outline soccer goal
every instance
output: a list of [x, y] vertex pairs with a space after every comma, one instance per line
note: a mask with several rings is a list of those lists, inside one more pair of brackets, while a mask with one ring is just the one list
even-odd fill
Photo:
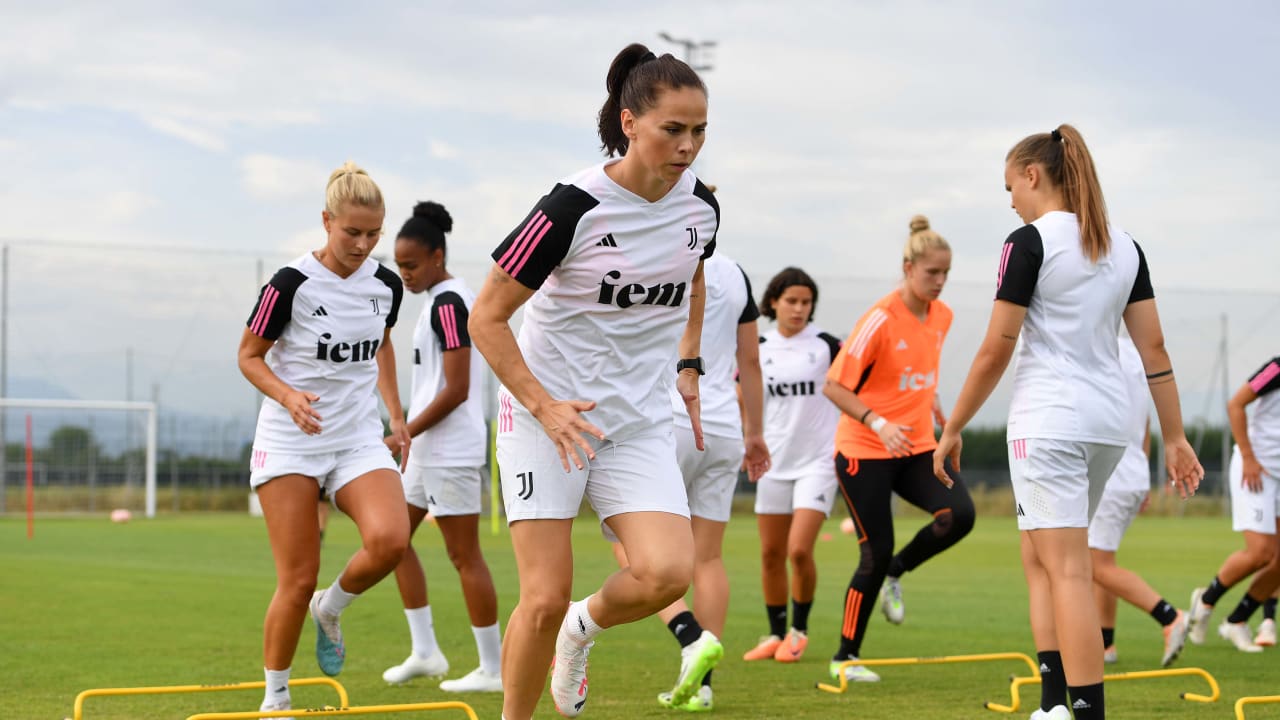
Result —
[[26, 487], [30, 481], [36, 513], [104, 512], [119, 508], [143, 512], [150, 518], [156, 513], [157, 410], [154, 402], [98, 401], [0, 398], [0, 508], [0, 512], [18, 512], [26, 508]]

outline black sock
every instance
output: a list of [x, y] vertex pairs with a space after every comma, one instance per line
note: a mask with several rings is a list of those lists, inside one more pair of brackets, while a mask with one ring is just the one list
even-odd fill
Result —
[[1042, 694], [1041, 701], [1041, 710], [1047, 712], [1057, 705], [1067, 705], [1067, 687], [1060, 651], [1045, 651], [1036, 653], [1040, 666]]
[[1149, 613], [1153, 618], [1163, 626], [1168, 626], [1174, 622], [1177, 618], [1178, 610], [1162, 597]]
[[708, 670], [704, 675], [700, 685], [709, 687], [711, 686], [712, 670]]
[[1277, 598], [1273, 597], [1264, 602], [1263, 609], [1264, 619], [1269, 619], [1274, 621], [1276, 619], [1277, 603]]
[[1110, 648], [1113, 644], [1114, 646], [1115, 628], [1107, 628], [1105, 627], [1101, 629], [1102, 634], [1103, 644], [1104, 648]]
[[1103, 683], [1099, 682], [1095, 684], [1086, 686], [1075, 686], [1068, 688], [1072, 701], [1070, 708], [1075, 720], [1103, 720], [1105, 716], [1105, 704]]
[[667, 625], [682, 647], [686, 647], [697, 641], [702, 634], [703, 630], [691, 611], [684, 611], [675, 616]]
[[784, 605], [766, 605], [766, 612], [769, 620], [770, 634], [781, 638], [786, 635], [787, 607], [784, 603]]
[[888, 567], [887, 577], [898, 579], [907, 571], [900, 555], [894, 555]]
[[792, 627], [799, 631], [807, 633], [807, 622], [813, 602], [802, 602], [792, 599]]
[[1207, 605], [1214, 606], [1226, 591], [1229, 590], [1229, 586], [1223, 585], [1216, 575], [1212, 582], [1202, 596], [1201, 601]]
[[1262, 605], [1262, 601], [1257, 600], [1247, 593], [1246, 593], [1234, 610], [1227, 618], [1227, 622], [1234, 623], [1242, 623], [1247, 622], [1255, 611]]

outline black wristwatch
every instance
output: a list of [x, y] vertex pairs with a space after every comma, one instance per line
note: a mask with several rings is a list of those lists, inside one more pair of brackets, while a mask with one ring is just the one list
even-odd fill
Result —
[[676, 367], [678, 373], [686, 369], [692, 369], [696, 371], [699, 376], [705, 375], [704, 362], [701, 356], [689, 359], [682, 359], [677, 362]]

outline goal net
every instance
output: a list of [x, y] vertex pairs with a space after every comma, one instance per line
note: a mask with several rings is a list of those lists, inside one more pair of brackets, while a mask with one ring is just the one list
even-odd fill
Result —
[[25, 511], [28, 476], [34, 491], [34, 511], [38, 513], [93, 513], [123, 508], [153, 517], [156, 511], [157, 420], [155, 402], [128, 402], [0, 398], [0, 513]]

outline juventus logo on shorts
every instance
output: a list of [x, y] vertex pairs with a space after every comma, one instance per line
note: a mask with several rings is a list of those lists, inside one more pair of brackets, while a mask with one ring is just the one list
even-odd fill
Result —
[[518, 493], [518, 497], [523, 500], [529, 500], [533, 492], [533, 472], [523, 472], [516, 475], [521, 480], [521, 488]]

